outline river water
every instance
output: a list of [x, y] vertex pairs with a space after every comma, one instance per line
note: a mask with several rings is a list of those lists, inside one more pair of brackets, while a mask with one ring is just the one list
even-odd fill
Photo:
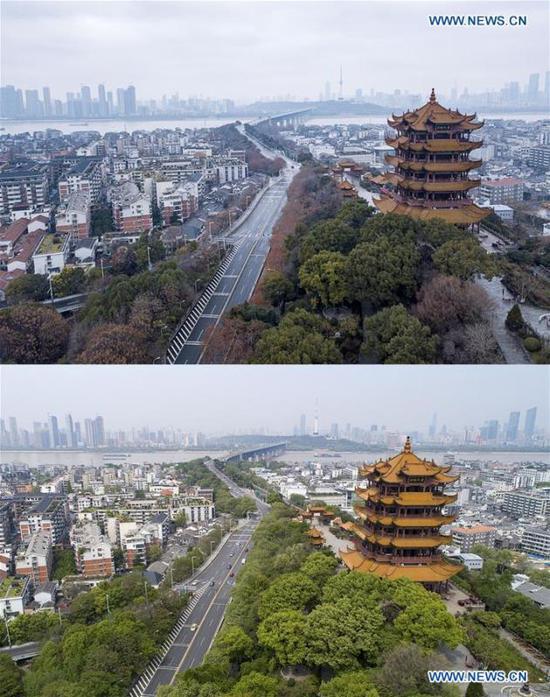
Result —
[[[101, 134], [108, 132], [165, 129], [184, 129], [213, 128], [238, 120], [245, 121], [252, 120], [250, 116], [216, 117], [199, 118], [130, 120], [116, 119], [108, 120], [102, 119], [77, 122], [65, 121], [24, 120], [0, 120], [0, 135], [11, 134], [44, 130], [48, 128], [60, 130], [64, 133], [72, 133], [78, 131], [97, 131]], [[375, 115], [345, 116], [331, 116], [306, 119], [306, 124], [324, 126], [336, 124], [356, 125], [369, 124], [378, 124], [385, 125], [387, 117], [392, 114], [389, 108], [387, 116]], [[500, 119], [508, 120], [513, 119], [531, 122], [549, 118], [543, 113], [526, 112], [522, 113], [490, 113], [478, 112], [478, 118], [487, 120]]]
[[[215, 450], [196, 451], [192, 450], [156, 451], [126, 453], [127, 457], [120, 459], [121, 452], [111, 457], [104, 451], [71, 451], [67, 450], [51, 451], [15, 451], [5, 450], [0, 453], [0, 463], [26, 464], [33, 467], [52, 465], [72, 467], [98, 467], [110, 462], [142, 464], [148, 463], [161, 464], [185, 462], [204, 457], [221, 458], [228, 454], [227, 451]], [[275, 459], [291, 464], [315, 461], [329, 463], [354, 464], [375, 461], [383, 457], [391, 456], [395, 452], [387, 450], [376, 452], [342, 452], [338, 458], [332, 451], [287, 451]], [[481, 461], [491, 463], [508, 465], [516, 463], [544, 462], [550, 466], [550, 454], [541, 452], [516, 452], [471, 451], [456, 453], [456, 462]], [[435, 452], [418, 448], [417, 455], [443, 464], [444, 453], [440, 451]]]

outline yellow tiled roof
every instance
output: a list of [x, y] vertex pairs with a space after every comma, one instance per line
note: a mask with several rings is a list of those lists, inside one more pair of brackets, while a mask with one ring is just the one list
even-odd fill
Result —
[[381, 578], [389, 580], [396, 580], [400, 578], [407, 578], [416, 582], [429, 583], [443, 582], [460, 572], [463, 567], [444, 561], [433, 562], [425, 565], [400, 565], [366, 559], [359, 551], [353, 550], [351, 551], [341, 551], [340, 555], [344, 563], [349, 569], [363, 573], [371, 573]]
[[383, 196], [378, 199], [374, 199], [375, 206], [383, 213], [391, 213], [399, 215], [405, 215], [414, 219], [427, 220], [441, 219], [450, 224], [467, 225], [477, 223], [486, 217], [491, 214], [491, 209], [482, 208], [473, 203], [464, 206], [453, 208], [433, 208], [417, 206], [411, 206], [397, 201], [387, 196]]

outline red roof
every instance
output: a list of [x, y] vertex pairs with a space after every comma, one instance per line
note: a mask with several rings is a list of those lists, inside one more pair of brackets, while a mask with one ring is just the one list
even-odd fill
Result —
[[4, 228], [0, 229], [0, 240], [5, 241], [10, 241], [14, 244], [26, 231], [30, 222], [27, 218], [21, 218], [8, 226]]
[[25, 274], [25, 272], [21, 269], [17, 269], [13, 271], [0, 271], [0, 290], [5, 290], [10, 283], [15, 279]]
[[524, 182], [520, 179], [511, 177], [506, 177], [498, 179], [487, 179], [482, 181], [482, 186], [496, 187], [505, 186], [523, 185]]

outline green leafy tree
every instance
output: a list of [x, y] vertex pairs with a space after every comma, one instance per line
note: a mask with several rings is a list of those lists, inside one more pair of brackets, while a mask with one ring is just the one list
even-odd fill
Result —
[[299, 494], [290, 494], [289, 500], [290, 504], [291, 504], [300, 508], [304, 508], [305, 507], [306, 499], [305, 497]]
[[325, 584], [327, 580], [333, 576], [338, 565], [338, 561], [333, 555], [320, 552], [314, 552], [308, 556], [302, 565], [300, 571], [321, 587]]
[[305, 610], [317, 596], [318, 592], [317, 586], [309, 577], [302, 573], [290, 573], [282, 575], [273, 582], [260, 598], [259, 613], [260, 618], [264, 619], [275, 612], [286, 610]]
[[215, 652], [216, 658], [230, 663], [239, 664], [253, 656], [254, 652], [254, 643], [241, 627], [237, 626], [231, 626], [224, 629], [220, 634], [216, 640], [215, 647]]
[[272, 613], [259, 624], [257, 633], [260, 644], [274, 652], [278, 662], [283, 667], [295, 665], [302, 663], [306, 657], [305, 629], [306, 617], [303, 612], [295, 610], [285, 610]]
[[417, 318], [409, 314], [403, 305], [393, 305], [364, 320], [365, 338], [361, 351], [371, 363], [429, 363], [435, 363], [437, 343], [437, 337], [432, 336], [429, 328], [421, 323]]
[[378, 697], [378, 692], [370, 681], [370, 677], [367, 671], [355, 671], [353, 672], [345, 672], [322, 684], [319, 693], [319, 697], [358, 697]]
[[449, 240], [433, 253], [433, 263], [440, 272], [452, 275], [466, 281], [471, 279], [478, 274], [482, 274], [490, 278], [494, 275], [495, 270], [493, 261], [488, 254], [474, 237], [472, 236], [462, 239]]
[[300, 257], [302, 262], [323, 251], [347, 254], [355, 247], [359, 238], [359, 234], [358, 230], [342, 220], [335, 219], [332, 219], [315, 224], [306, 235], [302, 244]]
[[412, 642], [429, 649], [435, 649], [442, 643], [454, 648], [463, 640], [463, 632], [460, 625], [453, 615], [448, 612], [443, 602], [438, 598], [428, 598], [411, 603], [399, 614], [394, 623], [395, 629], [400, 633], [404, 640]]
[[58, 274], [52, 279], [52, 283], [55, 296], [62, 297], [80, 293], [84, 290], [86, 283], [86, 279], [84, 269], [77, 267], [73, 267], [67, 266]]
[[383, 664], [376, 677], [376, 684], [381, 694], [399, 695], [405, 697], [416, 695], [441, 694], [440, 690], [441, 686], [433, 684], [428, 681], [428, 670], [445, 669], [445, 660], [440, 654], [431, 654], [421, 647], [414, 644], [398, 644], [387, 653]]
[[240, 678], [229, 694], [229, 697], [277, 697], [278, 687], [279, 682], [276, 678], [254, 672], [252, 672]]
[[276, 306], [283, 305], [288, 298], [292, 296], [294, 289], [292, 284], [283, 273], [276, 271], [270, 271], [266, 276], [262, 283], [262, 292], [264, 297], [271, 305]]
[[187, 522], [185, 511], [182, 511], [176, 515], [173, 520], [174, 523], [177, 528], [182, 528], [186, 526]]
[[311, 302], [314, 306], [320, 305], [324, 307], [340, 305], [345, 299], [347, 290], [346, 277], [346, 257], [339, 252], [321, 251], [308, 259], [301, 267], [299, 273], [300, 284], [310, 298]]
[[356, 604], [367, 605], [374, 608], [383, 597], [385, 582], [373, 575], [356, 572], [342, 573], [329, 578], [323, 589], [322, 603], [335, 603], [341, 599], [347, 599]]
[[300, 308], [286, 314], [277, 327], [266, 331], [262, 334], [257, 344], [254, 357], [251, 362], [256, 363], [289, 364], [333, 364], [342, 362], [342, 355], [330, 337], [332, 331], [330, 325], [321, 318]]
[[523, 318], [521, 310], [518, 304], [514, 304], [508, 313], [505, 322], [506, 326], [511, 332], [516, 333], [522, 333], [525, 329], [525, 322]]
[[73, 548], [65, 549], [54, 548], [53, 553], [53, 557], [52, 578], [61, 581], [65, 576], [77, 574], [74, 552]]
[[484, 686], [480, 683], [473, 682], [468, 684], [466, 691], [466, 697], [483, 697], [485, 693], [483, 687]]
[[3, 697], [24, 697], [23, 682], [23, 672], [13, 661], [7, 654], [0, 654], [0, 692]]
[[69, 326], [56, 311], [43, 305], [35, 304], [21, 304], [10, 308], [0, 311], [0, 357], [4, 362], [23, 363], [55, 363], [62, 357], [66, 350], [69, 336]]
[[59, 618], [56, 613], [50, 612], [39, 612], [31, 615], [22, 614], [12, 620], [9, 625], [10, 636], [12, 643], [17, 644], [35, 641], [40, 641], [51, 636], [60, 630], [60, 623]]
[[353, 605], [348, 599], [343, 599], [334, 604], [320, 604], [308, 615], [305, 630], [307, 649], [306, 663], [310, 665], [327, 667], [335, 671], [357, 668], [363, 661], [372, 662], [378, 654], [380, 645], [380, 635], [385, 621], [380, 609]]
[[10, 282], [6, 290], [6, 299], [9, 304], [14, 304], [29, 301], [34, 301], [38, 302], [47, 298], [49, 294], [49, 284], [46, 276], [35, 274], [24, 274]]
[[359, 244], [349, 255], [345, 273], [348, 284], [348, 293], [351, 298], [373, 309], [401, 302], [408, 303], [413, 299], [418, 284], [417, 277], [420, 258], [414, 243], [403, 240], [398, 244], [388, 237], [381, 237]]

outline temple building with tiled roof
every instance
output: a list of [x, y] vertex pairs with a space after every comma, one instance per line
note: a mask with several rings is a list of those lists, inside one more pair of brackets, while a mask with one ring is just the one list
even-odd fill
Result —
[[397, 132], [397, 136], [386, 139], [386, 143], [394, 149], [395, 155], [386, 155], [385, 161], [394, 167], [394, 172], [382, 176], [378, 183], [385, 185], [379, 198], [373, 201], [381, 212], [405, 215], [422, 220], [442, 219], [448, 223], [464, 226], [476, 225], [492, 211], [479, 207], [469, 197], [469, 190], [480, 186], [480, 179], [470, 178], [469, 173], [482, 165], [481, 159], [470, 159], [470, 154], [483, 145], [482, 140], [470, 140], [471, 133], [482, 127], [484, 123], [475, 121], [475, 115], [467, 115], [447, 109], [437, 102], [433, 88], [429, 101], [420, 108], [389, 119], [387, 124]]
[[355, 548], [340, 552], [342, 560], [349, 569], [372, 574], [388, 579], [406, 578], [423, 583], [429, 588], [435, 590], [442, 590], [450, 578], [460, 571], [462, 567], [445, 560], [439, 551], [439, 547], [452, 542], [452, 536], [441, 534], [440, 527], [454, 521], [455, 517], [444, 513], [442, 508], [456, 500], [456, 495], [445, 495], [445, 487], [459, 478], [450, 474], [450, 467], [438, 466], [435, 462], [421, 459], [412, 452], [411, 442], [408, 437], [401, 453], [391, 458], [360, 468], [359, 475], [366, 482], [357, 488], [355, 493], [359, 501], [353, 508], [359, 522], [342, 523], [341, 527], [351, 533], [355, 539]]

